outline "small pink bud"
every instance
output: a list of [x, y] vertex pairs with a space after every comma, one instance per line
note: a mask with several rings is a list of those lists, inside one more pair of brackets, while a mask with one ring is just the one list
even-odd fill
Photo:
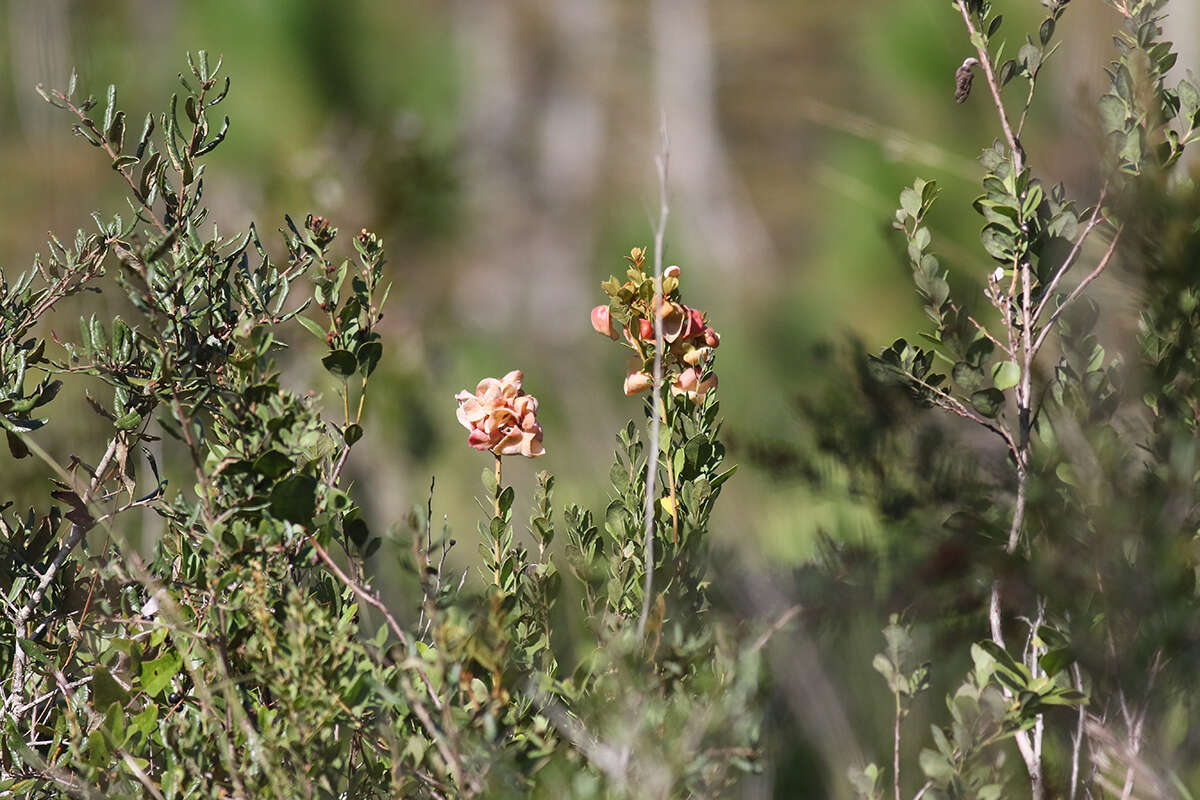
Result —
[[624, 394], [628, 396], [642, 392], [651, 388], [652, 382], [652, 377], [643, 371], [629, 374], [625, 379], [623, 388]]
[[672, 265], [667, 267], [664, 271], [664, 276], [678, 279], [681, 272], [680, 267], [676, 265]]
[[646, 341], [655, 339], [655, 333], [653, 324], [649, 320], [638, 318], [638, 335], [642, 340]]
[[704, 334], [705, 344], [711, 348], [715, 348], [719, 346], [720, 342], [720, 336], [715, 330], [710, 327], [705, 329]]
[[609, 338], [615, 341], [618, 337], [613, 328], [611, 319], [609, 306], [605, 305], [598, 305], [591, 311], [591, 322], [594, 329], [598, 332], [609, 337]]

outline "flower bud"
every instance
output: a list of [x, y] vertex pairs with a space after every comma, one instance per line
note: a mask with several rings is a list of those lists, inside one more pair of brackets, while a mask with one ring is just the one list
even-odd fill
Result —
[[667, 267], [663, 273], [665, 277], [674, 278], [678, 279], [680, 275], [680, 267], [676, 265], [672, 265]]
[[653, 324], [648, 320], [639, 318], [637, 321], [638, 323], [638, 337], [644, 341], [655, 340], [655, 332]]
[[690, 348], [682, 355], [682, 360], [689, 365], [696, 366], [700, 364], [703, 359], [707, 358], [711, 351], [711, 347], [701, 347], [699, 348]]
[[720, 342], [720, 336], [715, 330], [710, 327], [705, 329], [704, 336], [705, 344], [710, 348], [715, 348], [719, 346]]
[[624, 382], [623, 390], [625, 395], [628, 396], [642, 392], [651, 388], [652, 384], [652, 377], [643, 371], [631, 373], [627, 376]]
[[598, 332], [609, 337], [609, 338], [615, 341], [618, 337], [613, 328], [611, 319], [609, 306], [605, 305], [597, 305], [591, 312], [591, 322], [594, 329]]
[[683, 392], [696, 390], [695, 389], [699, 381], [699, 375], [697, 369], [691, 368], [683, 371], [678, 377], [673, 386], [676, 390]]

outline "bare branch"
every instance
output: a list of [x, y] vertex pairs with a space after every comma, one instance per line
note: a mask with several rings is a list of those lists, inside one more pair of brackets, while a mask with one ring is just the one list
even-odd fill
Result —
[[795, 605], [782, 613], [776, 621], [761, 634], [749, 648], [749, 652], [759, 652], [770, 640], [770, 639], [805, 609], [800, 605]]
[[382, 601], [362, 587], [341, 569], [324, 548], [316, 541], [315, 537], [310, 536], [309, 541], [320, 558], [341, 582], [349, 588], [364, 602], [380, 611], [384, 616], [388, 626], [396, 636], [399, 641], [407, 648], [409, 644], [409, 638]]
[[1019, 174], [1024, 168], [1024, 153], [1017, 138], [1012, 129], [1001, 97], [997, 80], [991, 65], [989, 54], [983, 45], [981, 37], [971, 20], [964, 0], [954, 0], [959, 10], [972, 40], [975, 45], [979, 60], [992, 96], [1006, 141], [1013, 154], [1015, 171]]
[[[37, 587], [13, 620], [14, 632], [14, 651], [9, 695], [6, 699], [6, 710], [12, 712], [23, 704], [26, 654], [20, 643], [25, 625], [69, 555], [92, 526], [73, 523], [67, 535], [51, 563], [42, 574]], [[91, 496], [102, 483], [116, 452], [119, 440], [123, 434], [119, 434], [110, 440], [104, 455], [94, 471], [91, 480], [80, 496], [81, 504], [87, 505]], [[36, 442], [26, 438], [26, 446], [52, 467], [57, 467], [61, 477], [69, 481], [72, 477]]]
[[[1081, 703], [1078, 709], [1078, 717], [1076, 729], [1072, 736], [1072, 752], [1069, 800], [1075, 800], [1077, 794], [1079, 782], [1079, 768], [1082, 743], [1085, 735], [1086, 709], [1085, 705]], [[1078, 663], [1072, 663], [1071, 672], [1074, 689], [1082, 694], [1083, 690], [1082, 674]]]
[[1095, 268], [1077, 285], [1063, 302], [1055, 310], [1047, 320], [1033, 345], [1034, 353], [1038, 352], [1052, 329], [1053, 324], [1065, 310], [1107, 267], [1114, 253], [1123, 229], [1118, 229], [1105, 253]]
[[[650, 431], [650, 439], [648, 448], [644, 516], [644, 555], [646, 572], [642, 608], [637, 625], [637, 636], [639, 640], [643, 638], [651, 604], [654, 572], [654, 510], [658, 464], [663, 380], [662, 355], [664, 344], [663, 319], [661, 314], [654, 313], [655, 344]], [[653, 309], [658, 310], [662, 304], [662, 263], [663, 245], [669, 210], [667, 195], [667, 184], [669, 161], [669, 139], [664, 115], [660, 126], [661, 148], [656, 160], [660, 203], [659, 214], [654, 233], [654, 280], [656, 291]]]
[[1060, 281], [1073, 265], [1081, 250], [1083, 244], [1095, 227], [1102, 221], [1101, 208], [1107, 194], [1108, 185], [1106, 183], [1100, 194], [1089, 220], [1084, 230], [1079, 236], [1059, 269], [1043, 291], [1043, 295], [1033, 313], [1032, 321], [1035, 325], [1055, 291]]

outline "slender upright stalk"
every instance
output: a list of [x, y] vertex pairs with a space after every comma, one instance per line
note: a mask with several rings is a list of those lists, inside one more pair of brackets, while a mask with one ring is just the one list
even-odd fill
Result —
[[[502, 455], [495, 453], [495, 477], [496, 485], [494, 495], [494, 518], [501, 518], [500, 497], [502, 490]], [[501, 541], [500, 536], [496, 534], [493, 538], [494, 569], [493, 573], [494, 583], [497, 587], [501, 586], [501, 571], [500, 566], [502, 558]]]
[[900, 760], [901, 726], [902, 714], [901, 701], [899, 692], [894, 692], [895, 706], [895, 711], [893, 735], [893, 780], [894, 800], [901, 800], [900, 775]]
[[[660, 416], [659, 409], [662, 402], [662, 355], [664, 344], [663, 321], [661, 314], [654, 312], [655, 345], [651, 407], [650, 436], [647, 459], [644, 516], [644, 542], [645, 576], [643, 602], [637, 628], [638, 640], [643, 638], [651, 604], [654, 572], [654, 508], [657, 490], [656, 484], [659, 454]], [[660, 129], [661, 149], [656, 161], [659, 187], [660, 208], [654, 234], [654, 275], [656, 291], [653, 309], [660, 309], [662, 301], [662, 252], [669, 209], [666, 190], [669, 159], [669, 141], [664, 118]]]
[[[1017, 494], [1010, 531], [1005, 550], [1010, 555], [1015, 552], [1020, 540], [1026, 509], [1032, 391], [1032, 364], [1037, 348], [1032, 327], [1035, 316], [1032, 298], [1033, 275], [1029, 258], [1026, 254], [1016, 266], [1014, 279], [1019, 280], [1019, 287], [1010, 292], [1019, 292], [1017, 312], [1020, 320], [1019, 338], [1012, 350], [1021, 352], [1020, 379], [1016, 388], [1018, 427], [1014, 454], [1017, 482]], [[975, 27], [964, 0], [955, 0], [977, 55], [991, 95], [1005, 140], [1011, 153], [1014, 174], [1020, 175], [1026, 167], [1025, 153], [1009, 121], [984, 38]], [[1043, 800], [1044, 794], [1040, 740], [1035, 741], [1028, 732], [1017, 732], [1014, 737], [1029, 774], [1032, 800]], [[991, 589], [988, 614], [992, 638], [1001, 648], [1004, 644], [998, 581], [994, 581]], [[1028, 231], [1022, 226], [1023, 233], [1028, 239]]]
[[496, 486], [494, 494], [494, 516], [498, 518], [501, 514], [500, 504], [499, 500], [502, 489], [502, 456], [499, 454], [494, 454], [495, 462], [495, 478]]

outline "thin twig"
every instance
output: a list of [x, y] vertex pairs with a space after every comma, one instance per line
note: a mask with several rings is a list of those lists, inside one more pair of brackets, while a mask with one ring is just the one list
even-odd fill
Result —
[[[309, 541], [321, 559], [341, 582], [349, 588], [364, 602], [381, 612], [384, 616], [388, 626], [406, 650], [409, 646], [409, 638], [383, 602], [375, 595], [369, 592], [343, 571], [324, 548], [316, 541], [315, 537], [310, 536]], [[419, 664], [413, 664], [422, 679], [435, 707], [440, 711], [442, 704], [425, 670]]]
[[[1075, 800], [1078, 788], [1080, 756], [1083, 738], [1085, 734], [1086, 708], [1084, 704], [1080, 703], [1078, 711], [1078, 717], [1076, 730], [1072, 736], [1072, 752], [1070, 784], [1068, 800]], [[1075, 690], [1083, 694], [1082, 674], [1078, 663], [1073, 663], [1071, 667], [1071, 673]]]
[[[104, 132], [100, 132], [84, 111], [72, 103], [61, 91], [51, 90], [52, 94], [67, 106], [69, 110], [77, 116], [84, 125], [90, 125], [90, 130], [94, 133], [98, 133], [99, 144], [115, 165], [119, 156], [109, 143]], [[128, 171], [128, 166], [116, 170], [126, 181], [134, 197], [150, 216], [150, 220], [163, 236], [169, 235], [169, 231], [147, 201], [142, 196], [139, 188]]]
[[438, 729], [422, 703], [412, 698], [412, 708], [422, 725], [433, 740], [447, 765], [456, 786], [461, 790], [465, 789], [463, 781], [463, 773], [461, 763], [456, 752], [448, 745], [445, 734]]
[[656, 497], [656, 482], [658, 466], [660, 426], [660, 409], [662, 393], [662, 356], [664, 345], [663, 318], [658, 311], [662, 303], [662, 252], [669, 209], [667, 197], [667, 182], [669, 162], [669, 139], [664, 115], [660, 128], [661, 148], [656, 160], [660, 202], [659, 215], [654, 234], [654, 267], [655, 303], [651, 306], [654, 311], [655, 347], [651, 406], [650, 439], [648, 449], [644, 515], [644, 544], [645, 576], [643, 603], [637, 626], [637, 636], [640, 641], [643, 637], [650, 610], [654, 571], [654, 508]]
[[1016, 442], [1009, 431], [1003, 427], [990, 421], [970, 410], [957, 398], [945, 391], [923, 380], [890, 365], [885, 365], [899, 376], [911, 382], [929, 390], [932, 394], [931, 402], [941, 408], [971, 421], [1000, 436], [1005, 442], [1009, 450], [1015, 457], [1017, 452]]
[[983, 45], [981, 36], [974, 27], [966, 7], [964, 0], [955, 0], [977, 52], [979, 61], [994, 102], [1005, 138], [1013, 155], [1015, 171], [1018, 175], [1024, 170], [1024, 154], [1019, 142], [1010, 125], [1000, 93], [999, 85], [991, 65], [990, 56]]
[[408, 637], [382, 601], [359, 585], [339, 567], [326, 550], [319, 544], [314, 536], [310, 536], [309, 541], [318, 555], [340, 581], [354, 592], [362, 601], [375, 608], [383, 614], [389, 627], [406, 649], [409, 645]]
[[[1010, 359], [1015, 357], [1010, 347], [1001, 342], [983, 325], [969, 314], [965, 315], [969, 322], [973, 324], [977, 330], [981, 333], [1003, 352], [1008, 355]], [[951, 303], [952, 310], [957, 314], [964, 314], [957, 304]]]
[[619, 749], [603, 742], [589, 732], [583, 722], [564, 709], [558, 701], [538, 691], [539, 699], [543, 701], [541, 712], [562, 736], [596, 768], [619, 786], [625, 786], [628, 780], [626, 760]]
[[[1027, 468], [1031, 413], [1030, 400], [1032, 396], [1031, 375], [1033, 357], [1037, 350], [1032, 339], [1032, 269], [1027, 257], [1014, 265], [1014, 282], [1020, 278], [1020, 342], [1023, 361], [1016, 396], [1019, 417], [1017, 444], [1012, 448], [1017, 470], [1018, 493], [1006, 551], [1011, 554], [1015, 550], [1023, 524], [1026, 499]], [[955, 0], [980, 61], [1005, 139], [1012, 154], [1014, 172], [1019, 176], [1025, 169], [1025, 154], [1010, 124], [985, 42], [974, 26], [964, 0]], [[1032, 800], [1041, 800], [1044, 794], [1040, 759], [1028, 732], [1018, 732], [1014, 737], [1029, 774]], [[993, 581], [989, 605], [989, 619], [993, 641], [1004, 648], [998, 581]], [[1010, 339], [1013, 335], [1010, 316], [1006, 315]], [[1015, 292], [1010, 288], [1009, 296], [1014, 298]], [[1022, 226], [1026, 237], [1029, 232]]]
[[[118, 745], [115, 749], [127, 767], [155, 800], [166, 800], [161, 792], [127, 751]], [[56, 669], [52, 672], [65, 701], [69, 703], [71, 699], [71, 689], [79, 685], [79, 681], [74, 684], [68, 682], [61, 670]], [[100, 716], [87, 702], [80, 705], [86, 713], [93, 728], [98, 726], [103, 722]]]
[[1101, 214], [1102, 206], [1107, 194], [1108, 186], [1107, 181], [1099, 194], [1095, 207], [1083, 232], [1079, 235], [1070, 251], [1054, 276], [1044, 289], [1040, 300], [1033, 313], [1033, 321], [1035, 325], [1045, 309], [1061, 280], [1073, 265], [1080, 252], [1085, 241], [1096, 226], [1103, 220]]
[[894, 692], [895, 703], [893, 733], [893, 792], [894, 800], [901, 800], [900, 772], [901, 762], [900, 758], [901, 738], [902, 709], [899, 692]]
[[1033, 349], [1035, 353], [1039, 350], [1050, 331], [1054, 322], [1064, 311], [1072, 301], [1106, 269], [1114, 253], [1123, 229], [1118, 229], [1114, 235], [1106, 252], [1092, 272], [1087, 275], [1055, 310], [1049, 318], [1036, 339]]
[[[14, 649], [10, 690], [7, 700], [10, 709], [20, 705], [24, 699], [24, 669], [27, 656], [19, 642], [23, 635], [23, 628], [69, 555], [92, 526], [73, 522], [67, 536], [60, 546], [55, 557], [42, 575], [36, 588], [13, 620], [14, 636]], [[80, 496], [81, 503], [86, 506], [95, 490], [100, 486], [116, 452], [119, 440], [123, 434], [119, 434], [110, 440], [104, 455], [94, 471], [91, 480]], [[25, 443], [28, 448], [49, 464], [57, 465], [53, 458], [33, 440], [26, 438]]]
[[802, 605], [795, 605], [782, 613], [777, 620], [762, 633], [754, 642], [750, 647], [748, 652], [758, 652], [768, 643], [773, 636], [804, 610]]

